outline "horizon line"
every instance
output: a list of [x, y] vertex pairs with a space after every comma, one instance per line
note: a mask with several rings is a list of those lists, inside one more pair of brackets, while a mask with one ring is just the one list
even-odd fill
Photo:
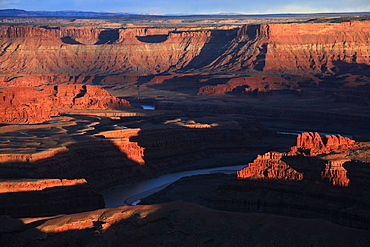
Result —
[[[78, 10], [30, 10], [11, 8], [6, 9], [0, 9], [0, 11], [9, 10], [17, 10], [29, 12], [72, 12], [95, 13], [115, 14], [120, 15], [137, 15], [160, 16], [208, 16], [214, 15], [233, 16], [239, 16], [262, 15], [301, 15], [310, 14], [314, 15], [315, 14], [353, 14], [357, 13], [362, 14], [370, 13], [370, 11], [344, 11], [326, 12], [328, 11], [322, 12], [289, 12], [267, 13], [224, 13], [220, 12], [216, 13], [173, 13], [159, 14], [148, 13], [126, 12], [120, 12], [100, 11]], [[18, 16], [21, 17], [23, 16]]]

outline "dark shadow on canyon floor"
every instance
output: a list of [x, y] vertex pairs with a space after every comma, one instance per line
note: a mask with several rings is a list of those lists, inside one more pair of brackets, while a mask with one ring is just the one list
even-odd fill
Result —
[[1, 200], [0, 210], [1, 214], [19, 218], [22, 217], [34, 217], [51, 216], [61, 214], [67, 214], [88, 211], [103, 208], [105, 204], [102, 196], [86, 184], [78, 184], [80, 185], [54, 187], [41, 190], [22, 192], [16, 192], [0, 193], [0, 202]]
[[28, 246], [28, 242], [33, 239], [42, 239], [46, 237], [46, 233], [39, 230], [36, 227], [41, 225], [47, 221], [45, 220], [40, 220], [27, 224], [26, 224], [21, 220], [7, 216], [0, 216], [0, 246]]
[[136, 36], [137, 39], [142, 42], [147, 43], [162, 43], [166, 41], [168, 37], [168, 35], [148, 35], [146, 36]]
[[362, 75], [369, 77], [370, 75], [370, 65], [362, 63], [357, 63], [356, 60], [356, 56], [355, 54], [352, 58], [352, 62], [348, 62], [341, 60], [333, 60], [333, 65], [337, 67], [332, 70], [336, 71], [339, 74], [343, 74]]

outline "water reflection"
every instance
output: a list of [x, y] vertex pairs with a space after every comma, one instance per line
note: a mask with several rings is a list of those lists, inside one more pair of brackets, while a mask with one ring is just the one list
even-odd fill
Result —
[[143, 105], [141, 105], [142, 108], [146, 110], [155, 110], [155, 106]]
[[167, 186], [178, 180], [183, 177], [216, 173], [232, 174], [241, 169], [247, 165], [239, 165], [237, 166], [230, 166], [197, 170], [188, 171], [177, 173], [172, 174], [164, 175], [160, 177], [139, 182], [135, 183], [131, 185], [117, 188], [106, 193], [104, 196], [106, 207], [116, 207], [124, 205], [130, 205], [137, 204], [139, 200], [157, 192], [163, 189]]

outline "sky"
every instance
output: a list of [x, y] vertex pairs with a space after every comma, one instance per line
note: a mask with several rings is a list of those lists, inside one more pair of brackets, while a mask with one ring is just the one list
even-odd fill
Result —
[[21, 9], [30, 11], [43, 10], [53, 11], [62, 10], [69, 10], [107, 12], [123, 12], [136, 13], [159, 14], [206, 14], [229, 13], [256, 14], [295, 13], [350, 12], [370, 12], [370, 0], [0, 0], [0, 9]]

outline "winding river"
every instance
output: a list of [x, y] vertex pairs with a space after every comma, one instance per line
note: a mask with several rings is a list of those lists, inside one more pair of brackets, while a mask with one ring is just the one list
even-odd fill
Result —
[[173, 183], [183, 177], [216, 173], [232, 174], [241, 169], [247, 166], [245, 165], [240, 165], [236, 166], [229, 166], [213, 168], [197, 170], [187, 171], [176, 173], [164, 175], [157, 178], [150, 179], [142, 181], [126, 186], [119, 187], [109, 191], [104, 194], [105, 203], [107, 208], [116, 207], [124, 205], [135, 205], [140, 202], [140, 200], [163, 189], [167, 186]]
[[[120, 187], [107, 191], [104, 195], [105, 203], [108, 208], [121, 206], [124, 205], [135, 205], [140, 202], [140, 200], [161, 190], [183, 177], [216, 173], [232, 174], [248, 165], [239, 165], [237, 166], [228, 166], [196, 170], [187, 171], [176, 173], [164, 175], [157, 178], [150, 179], [138, 182], [133, 184]], [[286, 131], [277, 132], [278, 134], [287, 135], [297, 135], [305, 131]], [[327, 133], [320, 133], [320, 135], [334, 135]], [[346, 136], [350, 138], [350, 136]]]

